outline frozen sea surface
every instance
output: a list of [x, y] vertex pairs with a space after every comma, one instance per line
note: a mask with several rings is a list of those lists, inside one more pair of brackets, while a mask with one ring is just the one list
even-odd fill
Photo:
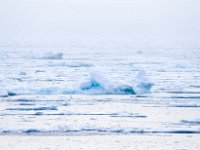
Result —
[[[1, 44], [0, 51], [0, 134], [22, 134], [57, 135], [122, 134], [200, 134], [200, 46], [194, 43], [186, 44], [181, 43], [171, 44], [140, 43], [122, 42], [121, 41], [108, 43], [104, 42], [92, 44], [81, 42], [70, 42], [62, 45], [34, 44]], [[146, 70], [146, 76], [142, 73], [137, 74], [141, 70]], [[95, 70], [101, 71], [100, 75], [95, 72]]]

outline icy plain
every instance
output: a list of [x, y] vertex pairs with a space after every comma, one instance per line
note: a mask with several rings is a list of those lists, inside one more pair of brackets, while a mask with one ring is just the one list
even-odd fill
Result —
[[[154, 138], [158, 136], [173, 136], [177, 134], [183, 134], [185, 139], [188, 135], [199, 137], [200, 133], [200, 46], [196, 44], [158, 44], [152, 43], [148, 44], [144, 44], [120, 42], [100, 43], [92, 45], [87, 43], [68, 42], [61, 46], [30, 44], [25, 45], [7, 44], [1, 44], [0, 50], [0, 135], [77, 135], [81, 136], [88, 135], [92, 135], [96, 136], [101, 135], [126, 135], [133, 136], [140, 134], [146, 136], [151, 134]], [[146, 70], [147, 78], [142, 72], [137, 75], [140, 70]], [[100, 71], [101, 75], [97, 74], [94, 70]], [[116, 87], [121, 89], [116, 90]]]

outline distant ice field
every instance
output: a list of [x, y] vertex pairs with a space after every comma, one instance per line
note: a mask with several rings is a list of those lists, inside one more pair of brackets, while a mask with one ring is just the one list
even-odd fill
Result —
[[122, 41], [92, 43], [88, 42], [70, 42], [62, 44], [25, 43], [20, 44], [14, 43], [0, 43], [0, 135], [9, 134], [72, 135], [76, 134], [80, 135], [91, 134], [161, 134], [200, 134], [200, 45], [192, 43], [175, 43], [171, 44], [122, 42]]

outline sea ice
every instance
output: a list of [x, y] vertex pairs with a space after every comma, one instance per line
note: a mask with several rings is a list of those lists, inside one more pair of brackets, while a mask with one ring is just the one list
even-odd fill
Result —
[[63, 53], [55, 53], [50, 52], [46, 53], [43, 57], [43, 59], [63, 59]]
[[8, 91], [6, 89], [0, 88], [0, 97], [4, 97], [8, 96]]
[[90, 75], [90, 80], [81, 84], [80, 87], [81, 90], [90, 90], [92, 93], [94, 90], [98, 90], [105, 94], [134, 94], [138, 93], [139, 94], [144, 93], [148, 93], [153, 85], [154, 84], [150, 82], [147, 77], [145, 71], [142, 70], [141, 72], [140, 70], [136, 77], [135, 82], [133, 85], [129, 84], [127, 84], [112, 80], [105, 77], [100, 73], [96, 72], [91, 72]]
[[89, 67], [93, 66], [93, 64], [85, 62], [66, 62], [62, 61], [62, 62], [49, 61], [48, 64], [48, 66], [55, 67], [59, 66], [74, 67]]
[[150, 82], [148, 78], [147, 77], [146, 72], [144, 70], [140, 70], [136, 76], [134, 83], [134, 88], [136, 92], [136, 93], [140, 94], [142, 93], [146, 93], [150, 92], [151, 89], [154, 84]]
[[53, 59], [58, 60], [63, 59], [63, 53], [59, 52], [46, 52], [44, 53], [36, 53], [38, 54], [34, 53], [30, 53], [32, 54], [27, 58], [40, 59]]
[[104, 76], [97, 72], [91, 72], [90, 75], [90, 80], [81, 84], [80, 87], [80, 89], [84, 91], [84, 90], [91, 91], [93, 93], [96, 89], [96, 92], [98, 92], [106, 94], [123, 94], [128, 93], [132, 94], [135, 93], [132, 87], [128, 85], [115, 81], [113, 81], [110, 79], [105, 78]]
[[1, 89], [0, 94], [2, 96], [11, 96], [19, 94], [33, 94], [46, 95], [67, 94], [138, 94], [149, 93], [153, 85], [148, 79], [146, 75], [145, 71], [141, 70], [137, 75], [136, 78], [133, 83], [125, 83], [113, 80], [106, 77], [101, 73], [97, 72], [99, 71], [94, 71], [90, 73], [90, 77], [88, 81], [81, 83], [78, 87], [75, 83], [75, 85], [68, 84], [68, 86], [52, 87], [45, 87], [36, 89], [30, 88], [32, 89], [21, 89], [23, 88], [17, 89], [10, 89], [9, 92], [5, 90]]

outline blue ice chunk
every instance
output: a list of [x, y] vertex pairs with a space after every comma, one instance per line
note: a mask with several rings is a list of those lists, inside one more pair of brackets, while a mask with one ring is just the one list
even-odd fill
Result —
[[100, 73], [96, 72], [91, 72], [90, 75], [90, 80], [81, 84], [80, 87], [81, 90], [85, 90], [89, 91], [94, 92], [94, 90], [98, 90], [100, 92], [98, 93], [107, 94], [135, 94], [135, 93], [134, 89], [130, 85], [116, 81], [109, 79], [105, 77]]
[[9, 91], [8, 92], [8, 96], [16, 96], [17, 94], [15, 92]]
[[36, 112], [35, 115], [43, 115], [43, 112]]
[[140, 70], [136, 76], [134, 83], [136, 85], [134, 85], [136, 92], [136, 93], [140, 94], [141, 93], [149, 93], [154, 84], [151, 82], [149, 80], [147, 76], [145, 71], [144, 70]]
[[42, 132], [36, 129], [29, 129], [22, 132], [27, 133], [29, 134], [30, 133], [38, 133]]

